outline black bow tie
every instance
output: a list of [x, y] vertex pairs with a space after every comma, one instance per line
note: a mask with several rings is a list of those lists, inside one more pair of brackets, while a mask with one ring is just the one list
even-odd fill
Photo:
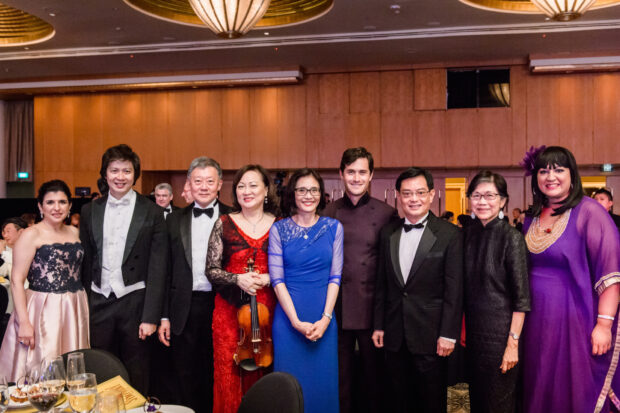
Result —
[[214, 213], [214, 208], [212, 207], [207, 208], [203, 209], [202, 208], [194, 207], [193, 209], [193, 213], [194, 217], [198, 218], [201, 214], [205, 214], [210, 218], [212, 218]]
[[171, 211], [171, 207], [166, 207], [168, 208], [164, 208], [164, 211], [170, 213]]
[[422, 223], [412, 224], [403, 224], [403, 229], [406, 231], [404, 232], [408, 232], [415, 228], [418, 229], [424, 228], [424, 222], [420, 222]]

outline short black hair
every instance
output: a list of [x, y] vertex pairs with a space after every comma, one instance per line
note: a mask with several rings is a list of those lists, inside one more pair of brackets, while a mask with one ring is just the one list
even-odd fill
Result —
[[583, 189], [576, 161], [573, 155], [568, 149], [558, 146], [549, 146], [537, 156], [534, 165], [534, 170], [532, 174], [531, 187], [533, 198], [533, 204], [530, 212], [533, 217], [537, 217], [541, 214], [543, 207], [548, 206], [548, 200], [539, 187], [537, 176], [540, 169], [552, 168], [557, 166], [570, 169], [571, 187], [569, 194], [566, 199], [562, 201], [562, 206], [554, 210], [553, 216], [559, 215], [572, 208], [578, 205], [584, 195]]
[[609, 201], [613, 201], [613, 196], [611, 192], [606, 188], [599, 188], [594, 192], [592, 196], [594, 197], [597, 195], [603, 194], [607, 196], [609, 200]]
[[13, 224], [16, 228], [18, 230], [27, 228], [27, 223], [22, 218], [18, 217], [13, 217], [5, 219], [1, 226], [0, 231], [0, 232], [4, 231], [5, 227], [9, 224]]
[[473, 178], [468, 187], [466, 195], [469, 198], [473, 193], [478, 186], [483, 183], [490, 183], [494, 184], [498, 192], [501, 197], [506, 199], [506, 205], [507, 205], [509, 197], [507, 188], [507, 184], [503, 176], [499, 174], [493, 172], [489, 170], [482, 170]]
[[324, 209], [326, 205], [325, 197], [324, 182], [318, 172], [313, 169], [307, 168], [303, 168], [295, 171], [289, 179], [284, 191], [281, 202], [281, 208], [283, 216], [288, 217], [294, 215], [297, 211], [295, 200], [295, 190], [298, 180], [303, 177], [312, 176], [319, 183], [320, 193], [319, 204], [317, 208], [317, 211]]
[[109, 190], [106, 177], [109, 164], [114, 161], [131, 161], [134, 171], [134, 181], [134, 186], [140, 176], [141, 169], [139, 156], [133, 151], [131, 147], [125, 144], [120, 144], [115, 146], [114, 146], [107, 149], [102, 156], [100, 172], [100, 177], [97, 182], [99, 190], [103, 194], [107, 194]]
[[340, 171], [343, 173], [346, 167], [354, 162], [358, 159], [363, 158], [367, 158], [370, 172], [372, 173], [374, 169], [374, 162], [372, 154], [364, 147], [356, 147], [354, 148], [349, 148], [344, 151], [341, 160], [340, 167]]
[[404, 180], [420, 176], [424, 176], [428, 187], [428, 191], [434, 189], [434, 185], [433, 178], [431, 174], [428, 170], [421, 168], [414, 167], [410, 167], [401, 173], [398, 177], [395, 184], [396, 190], [400, 192], [401, 185]]
[[279, 212], [278, 204], [274, 186], [267, 170], [259, 164], [249, 164], [240, 168], [236, 173], [233, 179], [232, 187], [233, 209], [236, 212], [241, 211], [241, 207], [238, 201], [236, 191], [236, 187], [245, 173], [249, 171], [254, 171], [261, 175], [264, 184], [268, 191], [266, 199], [268, 201], [264, 205], [263, 210], [277, 216]]
[[39, 204], [43, 204], [43, 202], [45, 195], [51, 192], [62, 192], [66, 195], [70, 204], [72, 197], [71, 192], [68, 186], [64, 181], [60, 180], [52, 180], [46, 182], [42, 184], [38, 191], [37, 200]]

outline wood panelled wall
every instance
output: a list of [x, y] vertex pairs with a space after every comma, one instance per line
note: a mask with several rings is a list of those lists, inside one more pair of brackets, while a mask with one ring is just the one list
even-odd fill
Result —
[[218, 160], [224, 169], [233, 170], [246, 163], [260, 163], [269, 168], [284, 169], [302, 167], [337, 168], [343, 148], [364, 145], [375, 155], [376, 167], [397, 168], [413, 165], [442, 168], [473, 168], [489, 166], [516, 167], [529, 145], [558, 144], [571, 148], [580, 164], [620, 163], [620, 98], [620, 74], [529, 75], [526, 66], [513, 66], [511, 70], [511, 108], [446, 110], [446, 69], [433, 69], [308, 75], [303, 84], [292, 86], [181, 90], [156, 92], [100, 93], [35, 97], [35, 186], [51, 178], [62, 178], [72, 186], [95, 186], [101, 155], [106, 148], [117, 143], [128, 143], [141, 155], [143, 170], [185, 170], [194, 156], [207, 155]]

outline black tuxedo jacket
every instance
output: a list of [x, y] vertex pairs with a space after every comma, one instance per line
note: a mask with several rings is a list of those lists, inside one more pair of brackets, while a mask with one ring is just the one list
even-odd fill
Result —
[[388, 224], [382, 228], [380, 235], [380, 248], [375, 297], [374, 330], [384, 330], [384, 347], [390, 351], [399, 351], [404, 339], [409, 351], [413, 354], [436, 354], [437, 340], [440, 336], [455, 339], [459, 339], [462, 315], [463, 289], [463, 243], [460, 229], [430, 213], [406, 283], [400, 269], [399, 256], [399, 246], [403, 219]]
[[[144, 280], [146, 286], [145, 298], [141, 321], [148, 323], [158, 324], [161, 317], [164, 296], [165, 292], [166, 270], [168, 266], [168, 238], [161, 208], [142, 195], [137, 194], [135, 206], [126, 241], [122, 266], [122, 274], [125, 285], [130, 285]], [[80, 238], [85, 252], [82, 267], [82, 278], [85, 289], [91, 294], [91, 283], [94, 282], [97, 287], [101, 285], [103, 236], [104, 215], [107, 201], [107, 195], [83, 206], [81, 213]]]
[[[170, 268], [168, 272], [168, 278], [164, 308], [163, 317], [170, 320], [172, 332], [176, 335], [181, 334], [186, 324], [190, 309], [193, 284], [192, 263], [191, 224], [193, 204], [173, 212], [166, 218], [166, 224], [168, 228], [170, 255]], [[222, 215], [231, 212], [231, 208], [219, 202], [219, 214]]]

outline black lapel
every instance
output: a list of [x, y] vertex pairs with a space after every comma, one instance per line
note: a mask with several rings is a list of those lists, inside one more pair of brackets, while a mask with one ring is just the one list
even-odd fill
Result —
[[126, 261], [137, 239], [141, 229], [145, 221], [147, 213], [147, 206], [146, 202], [151, 202], [150, 200], [136, 193], [136, 200], [134, 209], [128, 232], [126, 240], [123, 258], [123, 263]]
[[429, 213], [428, 221], [425, 227], [416, 252], [408, 278], [408, 282], [413, 279], [416, 272], [419, 268], [435, 243], [437, 239], [434, 233], [435, 229], [434, 224], [434, 219], [438, 219], [433, 215]]
[[400, 219], [397, 226], [395, 223], [395, 227], [390, 237], [390, 250], [392, 265], [395, 274], [398, 281], [401, 286], [404, 286], [404, 280], [400, 266], [399, 253], [399, 248], [400, 240], [402, 229], [402, 224], [404, 223], [404, 219]]
[[103, 229], [104, 221], [105, 209], [107, 202], [107, 195], [92, 202], [92, 206], [91, 225], [93, 237], [97, 248], [99, 260], [99, 264], [102, 265], [103, 249]]
[[191, 204], [182, 211], [179, 221], [180, 228], [179, 229], [184, 250], [185, 254], [185, 257], [190, 268], [192, 268], [192, 258], [191, 235], [191, 220], [192, 214], [193, 204]]

